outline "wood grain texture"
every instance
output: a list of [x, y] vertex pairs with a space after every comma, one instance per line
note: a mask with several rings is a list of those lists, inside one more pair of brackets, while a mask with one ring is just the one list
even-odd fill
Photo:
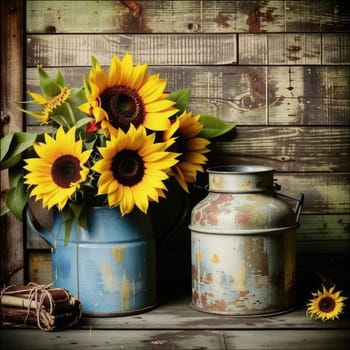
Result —
[[40, 64], [47, 66], [86, 66], [90, 64], [91, 55], [98, 57], [101, 65], [108, 65], [113, 54], [123, 56], [128, 51], [132, 53], [135, 62], [146, 62], [150, 64], [169, 65], [214, 65], [235, 64], [237, 60], [236, 42], [237, 34], [223, 34], [219, 36], [215, 34], [198, 34], [194, 36], [190, 34], [146, 34], [142, 35], [138, 34], [100, 34], [78, 35], [70, 34], [64, 35], [59, 34], [55, 35], [27, 35], [27, 66], [36, 66]]
[[205, 331], [195, 330], [148, 330], [135, 332], [131, 330], [99, 330], [94, 328], [90, 330], [72, 330], [68, 332], [61, 332], [58, 337], [49, 332], [37, 336], [37, 330], [3, 330], [0, 340], [9, 345], [7, 350], [15, 350], [19, 349], [28, 350], [52, 347], [59, 349], [75, 348], [81, 349], [90, 347], [94, 348], [113, 349], [117, 348], [138, 350], [143, 349], [182, 349], [186, 350], [197, 349], [216, 349], [227, 350], [240, 349], [255, 350], [264, 349], [279, 350], [288, 344], [288, 349], [295, 350], [302, 348], [322, 350], [326, 350], [335, 348], [339, 350], [347, 349], [349, 338], [348, 329], [316, 331], [318, 330], [280, 330], [276, 332], [272, 330], [268, 331], [254, 330], [235, 330], [219, 331], [209, 330]]
[[27, 6], [27, 33], [79, 33], [83, 32], [120, 33], [185, 33], [216, 33], [234, 32], [238, 33], [279, 32], [318, 32], [323, 31], [334, 32], [349, 31], [350, 13], [345, 1], [341, 0], [324, 1], [314, 0], [303, 1], [287, 0], [266, 0], [262, 1], [244, 0], [235, 1], [225, 0], [212, 1], [202, 0], [182, 1], [164, 0], [160, 2], [147, 0], [131, 1], [129, 7], [127, 1], [100, 1], [92, 0], [84, 1], [84, 6], [78, 1], [54, 1], [30, 0]]
[[[350, 63], [349, 34], [321, 34], [311, 33], [251, 35], [229, 33], [213, 34], [170, 34], [92, 34], [86, 35], [80, 34], [52, 35], [32, 34], [27, 36], [27, 66], [35, 66], [39, 64], [47, 66], [85, 66], [89, 64], [91, 55], [101, 56], [101, 64], [109, 64], [110, 58], [113, 54], [122, 55], [128, 50], [132, 53], [137, 61], [142, 61], [154, 65], [216, 65], [241, 64], [255, 65], [259, 64], [280, 65], [305, 65], [338, 64], [345, 65]], [[237, 39], [240, 49], [237, 59]], [[178, 54], [186, 51], [186, 55]]]
[[[350, 139], [350, 129], [342, 127], [319, 127], [315, 128], [305, 127], [279, 127], [275, 126], [265, 127], [238, 126], [231, 140], [219, 141], [212, 142], [210, 147], [215, 156], [215, 163], [234, 164], [246, 164], [250, 162], [273, 167], [276, 171], [303, 172], [348, 172], [350, 167], [349, 159]], [[311, 178], [314, 174], [310, 174]], [[335, 174], [330, 177], [338, 175]]]
[[[191, 87], [191, 96], [189, 108], [194, 112], [198, 112], [215, 115], [227, 122], [234, 122], [240, 125], [350, 125], [350, 66], [313, 66], [301, 67], [269, 66], [265, 67], [235, 66], [182, 66], [149, 66], [150, 74], [159, 73], [162, 78], [168, 80], [167, 90], [171, 91], [187, 87]], [[49, 75], [54, 77], [58, 68], [64, 75], [68, 84], [77, 87], [82, 86], [83, 76], [88, 76], [90, 67], [44, 67]], [[26, 68], [26, 90], [39, 92], [39, 82], [36, 68]], [[34, 118], [29, 117], [27, 125], [35, 124]], [[108, 70], [109, 61], [104, 69]]]
[[[22, 113], [18, 111], [13, 101], [19, 100], [23, 100], [23, 88], [24, 84], [23, 75], [24, 68], [22, 60], [23, 54], [23, 34], [22, 30], [24, 21], [24, 6], [23, 1], [1, 1], [1, 68], [2, 72], [1, 77], [1, 129], [0, 133], [1, 137], [9, 133], [19, 131], [23, 129], [23, 122]], [[0, 282], [2, 285], [8, 283], [23, 283], [24, 275], [23, 229], [23, 224], [10, 213], [1, 217], [1, 246], [0, 269]], [[8, 188], [8, 181], [7, 170], [1, 171], [1, 209], [4, 205], [5, 201], [4, 196]]]

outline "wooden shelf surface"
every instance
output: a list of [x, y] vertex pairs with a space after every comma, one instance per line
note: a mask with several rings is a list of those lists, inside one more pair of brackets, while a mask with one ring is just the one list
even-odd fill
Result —
[[119, 317], [83, 317], [78, 328], [55, 332], [44, 332], [38, 329], [18, 327], [8, 327], [0, 330], [0, 341], [1, 349], [86, 349], [90, 348], [105, 349], [200, 349], [247, 349], [251, 350], [258, 349], [346, 349], [350, 343], [350, 319], [347, 313], [339, 320], [323, 322], [310, 319], [305, 315], [305, 308], [301, 307], [293, 311], [279, 315], [252, 317], [241, 316], [237, 317], [217, 315], [200, 312], [190, 308], [190, 299], [186, 297], [162, 302], [153, 310], [139, 314]]

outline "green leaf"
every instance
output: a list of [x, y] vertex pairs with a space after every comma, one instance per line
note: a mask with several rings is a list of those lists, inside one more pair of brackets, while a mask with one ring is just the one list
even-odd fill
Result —
[[61, 87], [55, 81], [51, 79], [45, 71], [39, 65], [38, 70], [40, 85], [42, 91], [48, 98], [52, 98], [60, 93], [61, 89]]
[[66, 85], [65, 80], [61, 72], [62, 71], [57, 70], [56, 75], [56, 81], [59, 86], [62, 87]]
[[0, 139], [0, 146], [1, 151], [0, 158], [0, 163], [5, 157], [10, 148], [11, 143], [13, 139], [14, 135], [13, 133], [5, 135], [3, 138]]
[[[32, 133], [24, 132], [18, 132], [14, 133], [11, 139], [10, 145], [8, 144], [9, 138], [5, 137], [1, 139], [1, 153], [3, 158], [0, 163], [0, 169], [4, 169], [12, 167], [20, 161], [22, 157], [22, 153], [32, 146], [36, 139], [37, 135]], [[5, 139], [4, 144], [2, 141]], [[4, 151], [5, 155], [2, 155]]]
[[22, 183], [23, 183], [24, 170], [21, 163], [15, 166], [10, 168], [9, 169], [9, 187], [12, 188], [16, 187], [17, 186]]
[[12, 156], [8, 159], [0, 163], [0, 170], [1, 170], [13, 167], [14, 166], [19, 162], [22, 160], [21, 154], [17, 154]]
[[224, 123], [223, 121], [216, 117], [208, 115], [201, 115], [199, 121], [204, 124], [204, 126], [199, 135], [201, 137], [209, 139], [212, 138], [220, 136], [228, 132], [233, 129], [236, 125], [237, 124], [231, 123]]
[[183, 89], [177, 90], [171, 93], [167, 98], [168, 99], [176, 102], [175, 106], [174, 107], [180, 110], [180, 113], [183, 113], [186, 109], [188, 105], [190, 97], [191, 90], [190, 88], [187, 88]]
[[95, 58], [97, 57], [91, 56], [91, 64], [93, 68], [96, 68], [100, 66], [100, 65], [97, 59]]
[[69, 241], [72, 227], [73, 219], [74, 218], [71, 218], [69, 219], [64, 222], [65, 226], [65, 232], [64, 241], [64, 245], [67, 245]]
[[10, 212], [9, 208], [5, 206], [3, 207], [1, 207], [0, 212], [0, 216], [2, 216]]
[[52, 120], [59, 125], [64, 127], [66, 129], [70, 129], [71, 126], [70, 125], [68, 119], [67, 121], [67, 117], [61, 114], [58, 114], [50, 116], [51, 121]]
[[23, 183], [22, 181], [18, 182], [17, 186], [10, 189], [7, 193], [6, 204], [7, 206], [11, 211], [19, 220], [23, 220], [23, 211], [25, 206], [27, 202], [27, 193], [26, 188]]
[[75, 217], [77, 221], [78, 226], [83, 228], [86, 229], [88, 228], [87, 219], [87, 212], [85, 204], [71, 203], [71, 207], [74, 213]]
[[65, 233], [64, 242], [65, 246], [68, 242], [70, 237], [73, 221], [74, 219], [74, 214], [69, 205], [66, 205], [61, 212], [61, 217], [65, 227]]
[[85, 117], [83, 118], [78, 120], [76, 123], [77, 128], [79, 128], [89, 123], [89, 122], [93, 120], [91, 117]]

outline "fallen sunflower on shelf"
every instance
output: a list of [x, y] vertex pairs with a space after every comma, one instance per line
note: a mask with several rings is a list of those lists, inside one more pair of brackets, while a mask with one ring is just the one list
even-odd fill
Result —
[[336, 291], [334, 285], [328, 289], [323, 285], [322, 287], [322, 291], [319, 290], [311, 295], [314, 297], [308, 301], [306, 311], [307, 315], [314, 319], [325, 321], [330, 320], [338, 319], [342, 313], [345, 306], [344, 301], [348, 298], [340, 295], [343, 291]]
[[51, 79], [42, 67], [38, 67], [41, 93], [28, 92], [32, 99], [21, 110], [34, 118], [43, 127], [42, 132], [35, 133], [23, 132], [9, 134], [1, 139], [1, 150], [0, 169], [9, 169], [10, 188], [7, 194], [6, 206], [21, 220], [23, 216], [23, 211], [30, 197], [42, 203], [43, 207], [49, 209], [56, 208], [61, 212], [65, 226], [65, 242], [68, 242], [73, 220], [81, 227], [87, 229], [87, 208], [93, 206], [119, 207], [122, 215], [126, 215], [136, 208], [147, 214], [150, 202], [158, 202], [161, 197], [166, 197], [168, 178], [174, 177], [182, 190], [190, 192], [189, 186], [195, 182], [198, 172], [203, 172], [207, 159], [206, 155], [211, 138], [224, 134], [234, 128], [235, 124], [222, 122], [218, 117], [196, 114], [188, 111], [190, 89], [177, 90], [171, 93], [166, 92], [167, 81], [157, 74], [149, 75], [147, 63], [134, 65], [132, 55], [128, 53], [121, 59], [113, 55], [108, 72], [103, 69], [96, 58], [92, 57], [92, 65], [88, 77], [83, 79], [83, 86], [71, 88], [66, 82], [61, 72], [57, 71], [56, 79]]

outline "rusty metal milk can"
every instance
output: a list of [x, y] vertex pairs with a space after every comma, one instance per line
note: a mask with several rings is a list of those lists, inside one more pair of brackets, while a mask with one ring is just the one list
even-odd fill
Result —
[[247, 166], [236, 165], [209, 168], [209, 194], [192, 209], [190, 228], [191, 232], [192, 286], [192, 307], [200, 311], [212, 313], [237, 316], [278, 314], [292, 309], [295, 305], [295, 275], [296, 231], [303, 202], [303, 194], [299, 195], [296, 206], [293, 210], [275, 191], [273, 175], [274, 169], [262, 166]]

